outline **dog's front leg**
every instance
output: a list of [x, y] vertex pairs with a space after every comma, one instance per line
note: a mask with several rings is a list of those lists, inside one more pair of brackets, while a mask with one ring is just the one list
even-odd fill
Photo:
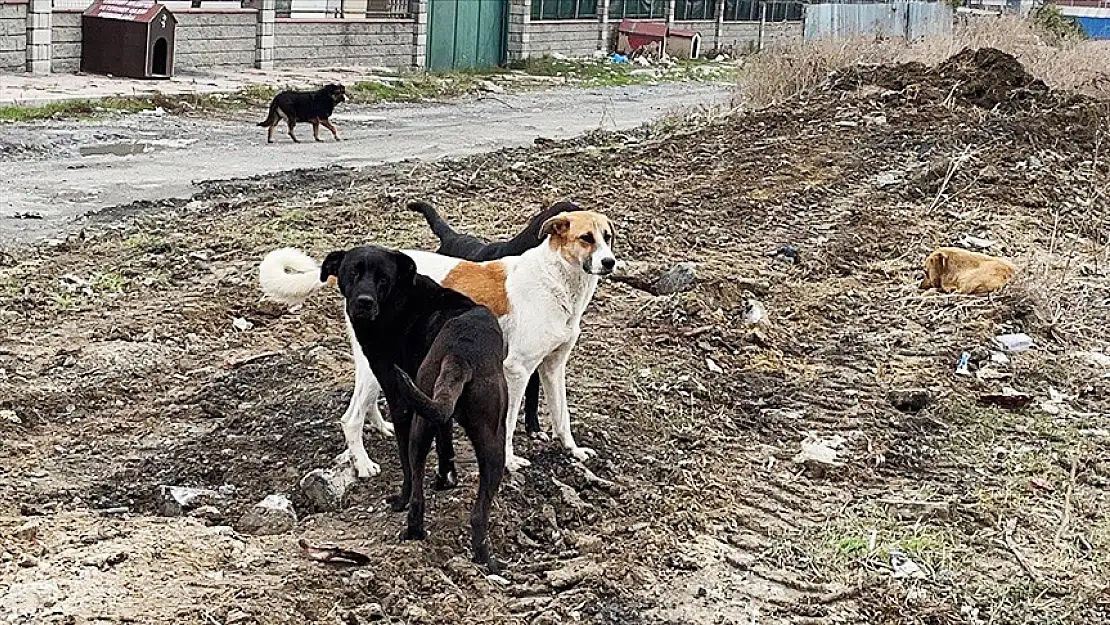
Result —
[[403, 511], [409, 504], [412, 493], [413, 475], [412, 471], [410, 450], [413, 413], [410, 409], [390, 403], [389, 408], [394, 421], [395, 433], [403, 476], [401, 491], [389, 502], [392, 510], [396, 512]]
[[341, 420], [347, 450], [337, 458], [337, 462], [342, 463], [351, 462], [359, 478], [368, 478], [381, 474], [380, 466], [369, 459], [363, 440], [363, 431], [367, 413], [369, 413], [372, 428], [386, 436], [393, 437], [394, 426], [384, 420], [377, 402], [381, 392], [380, 383], [374, 375], [366, 358], [355, 336], [348, 320], [347, 325], [352, 347], [352, 355], [356, 365], [354, 390], [348, 407]]
[[321, 122], [327, 129], [331, 131], [335, 140], [336, 141], [340, 141], [337, 131], [336, 127], [331, 123], [329, 119], [322, 119]]
[[550, 410], [552, 424], [555, 436], [572, 456], [583, 462], [597, 454], [593, 449], [578, 446], [571, 433], [569, 409], [566, 393], [566, 365], [581, 331], [575, 331], [570, 340], [549, 355], [540, 366], [540, 377]]
[[505, 466], [510, 472], [517, 471], [532, 464], [527, 459], [516, 456], [513, 452], [513, 434], [515, 430], [517, 417], [524, 395], [528, 380], [534, 368], [511, 356], [504, 362], [504, 371], [506, 378], [508, 393], [508, 407], [506, 419], [505, 460]]

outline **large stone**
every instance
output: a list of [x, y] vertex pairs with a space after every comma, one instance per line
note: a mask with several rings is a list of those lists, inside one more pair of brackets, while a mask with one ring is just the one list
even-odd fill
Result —
[[207, 506], [221, 506], [224, 502], [224, 497], [214, 490], [208, 489], [174, 486], [160, 486], [159, 490], [160, 502], [160, 513], [166, 516], [181, 516], [195, 509]]
[[617, 268], [611, 276], [612, 280], [625, 283], [633, 287], [647, 292], [653, 295], [667, 295], [693, 289], [696, 283], [696, 271], [694, 263], [685, 262], [669, 267], [638, 261], [626, 261], [618, 264]]
[[338, 510], [342, 508], [348, 491], [357, 481], [357, 474], [351, 465], [344, 465], [330, 469], [315, 469], [303, 477], [300, 483], [303, 495], [315, 510], [323, 512]]
[[268, 496], [262, 501], [251, 508], [240, 520], [236, 529], [242, 532], [257, 535], [269, 535], [287, 533], [295, 527], [298, 520], [290, 500], [284, 495], [275, 494]]

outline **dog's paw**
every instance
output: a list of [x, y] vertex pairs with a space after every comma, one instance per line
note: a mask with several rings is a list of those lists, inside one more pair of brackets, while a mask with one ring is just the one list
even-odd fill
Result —
[[517, 472], [524, 468], [531, 466], [532, 463], [528, 460], [519, 456], [513, 455], [506, 458], [506, 469], [510, 472]]
[[391, 438], [395, 436], [395, 429], [392, 423], [383, 421], [380, 426], [374, 428], [383, 436]]
[[480, 565], [484, 564], [486, 567], [489, 575], [499, 575], [504, 569], [504, 564], [495, 557], [489, 556], [485, 562], [480, 562], [475, 559], [475, 563]]
[[424, 541], [427, 537], [427, 532], [422, 528], [407, 527], [402, 530], [399, 537], [401, 541]]
[[534, 432], [529, 432], [528, 435], [534, 441], [546, 443], [550, 441], [551, 439], [550, 435], [546, 432], [542, 431], [538, 431]]
[[452, 489], [458, 486], [458, 481], [457, 472], [453, 468], [444, 474], [439, 474], [437, 473], [434, 486], [435, 490], [440, 491]]
[[597, 456], [597, 452], [591, 448], [578, 446], [567, 450], [574, 458], [581, 462], [585, 462], [589, 459]]
[[400, 495], [396, 495], [388, 499], [388, 503], [392, 512], [402, 512], [408, 507], [409, 499]]

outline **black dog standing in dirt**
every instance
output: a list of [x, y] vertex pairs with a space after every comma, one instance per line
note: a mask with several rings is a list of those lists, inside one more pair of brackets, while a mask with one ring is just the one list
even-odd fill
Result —
[[336, 141], [340, 140], [335, 127], [329, 119], [337, 105], [345, 101], [345, 88], [340, 84], [329, 84], [318, 90], [312, 92], [286, 91], [280, 93], [273, 98], [267, 118], [257, 126], [268, 128], [267, 143], [274, 142], [274, 131], [280, 120], [285, 120], [288, 126], [288, 134], [294, 142], [299, 142], [294, 133], [294, 128], [298, 122], [312, 122], [314, 139], [319, 142], [319, 128], [321, 124], [331, 131]]
[[[401, 253], [370, 245], [328, 254], [321, 267], [321, 282], [335, 275], [356, 337], [385, 393], [395, 431], [403, 473], [402, 492], [391, 503], [395, 512], [410, 507], [403, 540], [425, 539], [423, 482], [426, 459], [434, 440], [451, 440], [452, 417], [458, 420], [474, 447], [479, 469], [479, 490], [470, 516], [473, 558], [496, 572], [499, 564], [491, 557], [488, 531], [491, 502], [498, 489], [505, 470], [505, 421], [508, 399], [503, 363], [507, 353], [502, 330], [493, 312], [452, 289], [441, 287], [428, 277], [417, 274], [414, 260]], [[453, 486], [456, 478], [452, 448], [438, 446], [437, 488]]]
[[[560, 213], [580, 210], [580, 206], [574, 202], [562, 201], [554, 204], [531, 218], [525, 228], [510, 240], [489, 242], [469, 234], [457, 232], [441, 218], [433, 206], [425, 202], [413, 202], [407, 205], [409, 209], [421, 213], [441, 243], [436, 253], [476, 262], [495, 260], [509, 256], [517, 256], [539, 245], [544, 240], [540, 230], [545, 222]], [[540, 386], [538, 374], [533, 372], [526, 387], [524, 405], [526, 432], [531, 436], [537, 436], [542, 434], [538, 419], [539, 390]]]

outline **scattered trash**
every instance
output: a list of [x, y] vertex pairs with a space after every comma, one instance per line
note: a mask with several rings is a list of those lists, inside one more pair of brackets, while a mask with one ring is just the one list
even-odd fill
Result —
[[613, 52], [609, 57], [609, 62], [616, 64], [627, 64], [629, 61], [628, 57], [625, 55]]
[[22, 419], [18, 416], [14, 410], [4, 409], [6, 410], [0, 410], [0, 420], [6, 421], [11, 424], [18, 425], [22, 424]]
[[1004, 380], [1013, 377], [1011, 373], [991, 364], [987, 364], [978, 368], [975, 373], [975, 377], [980, 380], [987, 381]]
[[1034, 346], [1034, 342], [1032, 338], [1026, 334], [1022, 333], [1009, 334], [996, 336], [993, 340], [996, 345], [1004, 351], [1011, 352], [1015, 352], [1026, 351]]
[[1004, 352], [998, 351], [991, 352], [990, 361], [997, 364], [1006, 365], [1010, 364], [1010, 359]]
[[748, 324], [753, 325], [762, 323], [766, 320], [767, 316], [766, 310], [763, 304], [758, 300], [754, 298], [746, 298], [744, 304], [743, 321]]
[[708, 369], [711, 373], [718, 374], [724, 373], [724, 370], [718, 365], [712, 359], [707, 357], [706, 359], [706, 365]]
[[981, 251], [986, 250], [996, 245], [996, 243], [988, 239], [970, 235], [966, 235], [955, 243], [959, 246], [976, 251]]
[[958, 361], [955, 371], [956, 375], [967, 376], [971, 376], [972, 374], [969, 368], [971, 354], [968, 352], [963, 352]]
[[331, 545], [312, 546], [307, 540], [302, 538], [298, 542], [305, 557], [314, 561], [335, 564], [363, 566], [371, 564], [371, 558], [363, 554]]
[[17, 212], [10, 215], [10, 219], [25, 220], [40, 220], [45, 219], [41, 213], [35, 212], [25, 211], [27, 212]]
[[234, 319], [232, 324], [235, 329], [242, 331], [247, 331], [253, 328], [254, 324], [248, 320], [240, 317]]
[[899, 551], [892, 549], [890, 552], [892, 575], [893, 579], [926, 579], [928, 576], [922, 567], [907, 556]]
[[918, 412], [926, 407], [932, 400], [931, 394], [927, 389], [917, 388], [903, 389], [891, 390], [887, 395], [887, 401], [894, 407], [901, 412], [914, 413]]
[[990, 405], [999, 407], [1010, 410], [1014, 410], [1024, 408], [1030, 405], [1034, 400], [1033, 396], [1025, 393], [1021, 393], [1009, 387], [1004, 387], [1002, 393], [980, 395], [979, 402], [985, 405]]

